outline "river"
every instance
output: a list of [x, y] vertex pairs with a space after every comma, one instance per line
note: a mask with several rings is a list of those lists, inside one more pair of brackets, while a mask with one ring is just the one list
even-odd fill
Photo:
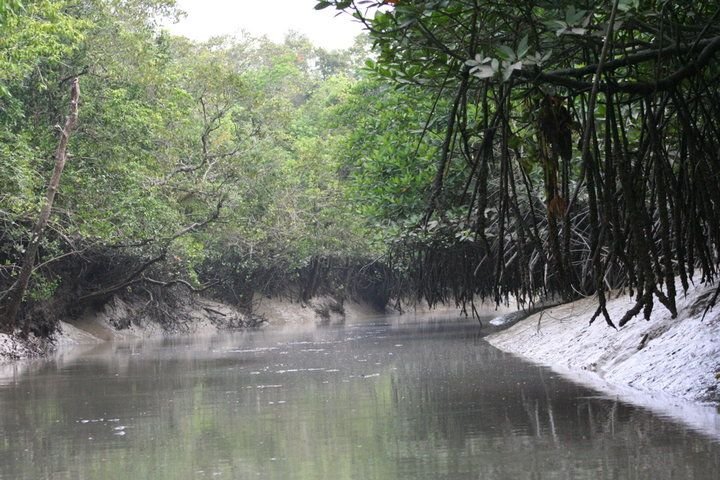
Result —
[[0, 379], [0, 480], [34, 479], [362, 479], [717, 479], [720, 474], [720, 440], [696, 433], [676, 423], [567, 381], [546, 368], [527, 363], [487, 345], [477, 325], [455, 321], [405, 325], [381, 323], [293, 332], [266, 330], [195, 339], [177, 338], [100, 345], [84, 352], [70, 351], [46, 361], [31, 362], [22, 372]]

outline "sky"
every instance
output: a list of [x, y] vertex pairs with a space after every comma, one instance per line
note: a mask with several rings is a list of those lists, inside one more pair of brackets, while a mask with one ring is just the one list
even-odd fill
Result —
[[330, 8], [320, 11], [314, 10], [315, 0], [177, 0], [177, 6], [189, 15], [177, 24], [168, 26], [171, 32], [201, 41], [217, 35], [236, 34], [244, 30], [255, 35], [267, 35], [272, 41], [282, 42], [286, 33], [291, 30], [304, 34], [316, 45], [331, 50], [351, 47], [354, 37], [362, 31], [361, 26], [347, 15], [336, 16], [336, 11]]

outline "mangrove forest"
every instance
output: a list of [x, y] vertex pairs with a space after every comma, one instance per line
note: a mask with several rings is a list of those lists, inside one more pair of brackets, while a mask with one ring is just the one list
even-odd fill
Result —
[[[115, 296], [140, 299], [141, 314], [172, 323], [174, 305], [201, 294], [251, 311], [253, 294], [288, 295], [303, 301], [319, 293], [369, 300], [381, 306], [409, 300], [457, 304], [472, 315], [481, 300], [530, 307], [538, 302], [596, 298], [595, 317], [616, 328], [659, 307], [677, 315], [676, 301], [691, 284], [716, 282], [720, 263], [720, 68], [720, 6], [717, 2], [548, 0], [526, 1], [442, 0], [316, 1], [316, 10], [331, 9], [362, 23], [366, 31], [349, 50], [325, 50], [292, 32], [280, 43], [247, 34], [198, 42], [172, 35], [163, 27], [181, 14], [172, 0], [1, 0], [0, 5], [0, 292], [1, 330], [50, 335], [59, 320], [101, 307]], [[612, 290], [634, 297], [634, 305], [619, 319], [608, 314], [605, 299]]]

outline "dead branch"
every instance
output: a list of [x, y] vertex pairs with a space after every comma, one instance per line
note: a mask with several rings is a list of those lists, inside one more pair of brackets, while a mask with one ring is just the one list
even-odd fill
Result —
[[157, 280], [145, 276], [141, 276], [141, 280], [148, 283], [166, 288], [175, 285], [181, 285], [185, 287], [194, 293], [202, 293], [217, 285], [220, 281], [216, 281], [205, 285], [199, 288], [195, 287], [188, 282], [184, 280], [180, 279], [176, 279], [169, 281], [165, 282]]
[[0, 303], [4, 318], [1, 328], [11, 331], [15, 328], [17, 314], [28, 286], [41, 242], [50, 217], [55, 197], [59, 188], [60, 180], [68, 156], [67, 152], [70, 136], [77, 125], [80, 93], [79, 80], [76, 76], [72, 81], [70, 96], [70, 110], [60, 134], [60, 138], [55, 153], [55, 166], [47, 189], [45, 201], [33, 230], [31, 238], [25, 254], [21, 270], [16, 281], [9, 290], [0, 299]]

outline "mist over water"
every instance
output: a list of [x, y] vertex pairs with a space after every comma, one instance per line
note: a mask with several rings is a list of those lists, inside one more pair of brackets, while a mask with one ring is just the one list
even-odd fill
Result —
[[476, 323], [443, 322], [428, 324], [393, 325], [377, 324], [292, 332], [258, 331], [198, 339], [182, 338], [100, 346], [88, 352], [32, 364], [29, 370], [0, 382], [0, 479], [192, 479], [196, 478], [273, 479], [716, 479], [720, 468], [720, 443], [667, 420], [562, 379], [551, 371], [508, 356], [486, 344]]

